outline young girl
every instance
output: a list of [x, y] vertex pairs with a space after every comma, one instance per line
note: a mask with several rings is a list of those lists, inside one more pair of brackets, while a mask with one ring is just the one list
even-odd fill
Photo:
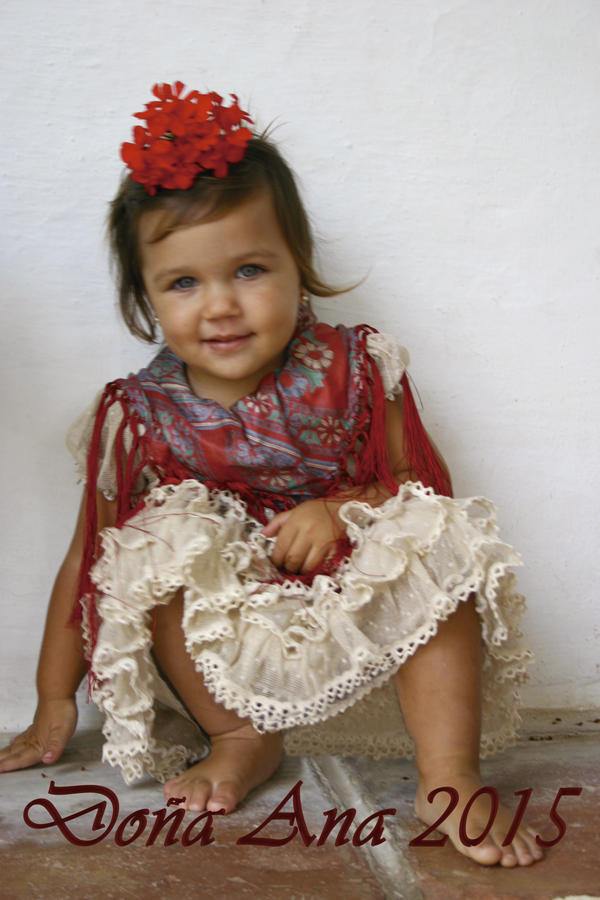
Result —
[[[313, 269], [311, 232], [292, 174], [272, 142], [251, 133], [237, 101], [225, 108], [217, 94], [189, 93], [179, 84], [158, 86], [123, 154], [129, 170], [111, 207], [110, 235], [119, 277], [121, 311], [132, 333], [152, 343], [161, 332], [165, 344], [146, 370], [109, 384], [72, 428], [68, 440], [87, 485], [73, 540], [52, 593], [38, 671], [39, 701], [33, 724], [0, 754], [0, 772], [58, 759], [76, 726], [75, 693], [89, 662], [91, 695], [106, 715], [104, 759], [121, 767], [127, 783], [148, 771], [164, 784], [165, 797], [184, 797], [186, 809], [232, 810], [248, 791], [270, 777], [280, 763], [284, 743], [288, 753], [364, 753], [377, 758], [415, 753], [420, 782], [414, 809], [432, 825], [448, 804], [447, 792], [428, 797], [438, 786], [456, 787], [460, 803], [442, 826], [460, 852], [484, 864], [529, 865], [542, 855], [529, 828], [522, 826], [509, 846], [502, 847], [514, 815], [501, 806], [487, 839], [469, 848], [458, 837], [461, 811], [480, 786], [479, 755], [504, 748], [515, 737], [518, 691], [530, 653], [519, 646], [517, 625], [523, 606], [508, 569], [519, 557], [496, 537], [492, 506], [486, 500], [452, 500], [448, 472], [420, 424], [405, 373], [407, 355], [392, 339], [367, 326], [335, 329], [314, 320], [308, 297], [334, 295]], [[480, 834], [488, 820], [489, 801], [482, 795], [469, 811], [469, 833]]]

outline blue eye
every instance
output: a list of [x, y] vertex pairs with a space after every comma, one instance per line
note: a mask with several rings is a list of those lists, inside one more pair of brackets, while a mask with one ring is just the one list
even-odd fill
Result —
[[244, 279], [252, 278], [265, 270], [260, 266], [252, 264], [247, 264], [239, 268], [238, 275]]
[[173, 283], [172, 288], [176, 290], [188, 290], [193, 287], [196, 283], [196, 279], [189, 276], [185, 276], [178, 279]]

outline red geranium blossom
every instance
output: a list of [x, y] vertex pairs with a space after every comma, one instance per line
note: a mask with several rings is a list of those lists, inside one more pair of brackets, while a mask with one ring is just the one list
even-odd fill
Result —
[[133, 128], [134, 143], [123, 143], [120, 156], [131, 170], [131, 179], [144, 185], [149, 194], [154, 195], [158, 186], [170, 189], [188, 189], [200, 172], [212, 170], [216, 177], [226, 177], [230, 163], [242, 161], [252, 133], [243, 123], [252, 123], [250, 116], [239, 107], [237, 96], [232, 94], [233, 102], [228, 108], [222, 105], [223, 98], [214, 92], [203, 94], [193, 90], [183, 98], [184, 83], [177, 82], [172, 86], [168, 84], [154, 85], [153, 93], [157, 99], [147, 104], [145, 111], [134, 113], [135, 117], [146, 121], [146, 127], [138, 125]]

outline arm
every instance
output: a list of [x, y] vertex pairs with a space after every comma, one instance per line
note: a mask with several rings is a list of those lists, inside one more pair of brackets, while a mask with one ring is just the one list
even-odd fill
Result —
[[[403, 443], [403, 412], [401, 399], [397, 398], [393, 400], [386, 400], [386, 433], [387, 447], [391, 473], [395, 482], [399, 485], [408, 481], [418, 480], [404, 456]], [[355, 489], [359, 494], [349, 492], [346, 499], [357, 499], [368, 502], [371, 506], [376, 507], [382, 505], [391, 495], [390, 491], [377, 481], [371, 485]], [[441, 453], [428, 435], [429, 442], [450, 481], [450, 473]]]
[[[271, 559], [275, 565], [289, 572], [299, 572], [305, 574], [313, 570], [326, 555], [333, 542], [343, 533], [345, 527], [338, 513], [340, 506], [349, 500], [357, 500], [369, 503], [373, 508], [381, 505], [393, 494], [379, 482], [358, 486], [333, 499], [308, 501], [289, 511], [276, 515], [261, 532], [268, 537], [278, 535]], [[390, 468], [394, 480], [399, 486], [413, 477], [403, 453], [403, 418], [401, 405], [397, 401], [386, 400], [386, 434]], [[436, 447], [432, 445], [438, 457], [446, 469], [444, 461]]]
[[[85, 498], [84, 494], [73, 539], [59, 571], [51, 594], [37, 672], [38, 703], [33, 723], [26, 731], [16, 737], [10, 746], [0, 751], [0, 772], [23, 768], [42, 761], [48, 763], [57, 761], [75, 730], [77, 719], [75, 693], [86, 671], [81, 630], [67, 627], [75, 601], [83, 549], [85, 525]], [[98, 529], [114, 523], [114, 506], [98, 492]]]

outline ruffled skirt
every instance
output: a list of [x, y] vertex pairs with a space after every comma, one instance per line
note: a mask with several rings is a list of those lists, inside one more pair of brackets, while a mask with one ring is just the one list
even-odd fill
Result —
[[[121, 767], [127, 783], [147, 772], [162, 782], [208, 752], [207, 745], [157, 671], [151, 651], [153, 612], [157, 604], [167, 604], [181, 587], [184, 595], [183, 627], [187, 650], [216, 700], [251, 721], [259, 731], [283, 730], [288, 754], [365, 754], [376, 758], [411, 755], [414, 747], [404, 725], [393, 685], [393, 674], [471, 594], [475, 595], [484, 646], [482, 756], [514, 743], [520, 682], [524, 681], [531, 652], [520, 645], [518, 624], [525, 602], [515, 591], [511, 567], [522, 564], [516, 551], [498, 539], [493, 504], [482, 498], [455, 500], [433, 494], [418, 483], [402, 484], [398, 495], [377, 508], [353, 500], [339, 510], [354, 549], [333, 577], [316, 575], [311, 586], [277, 577], [269, 557], [274, 540], [265, 538], [241, 501], [226, 491], [210, 494], [201, 483], [189, 480], [151, 490], [144, 506], [121, 527], [102, 531], [102, 553], [92, 572], [100, 624], [91, 665], [98, 681], [91, 694], [106, 715], [104, 759]], [[175, 708], [182, 716], [165, 724], [165, 707]]]

